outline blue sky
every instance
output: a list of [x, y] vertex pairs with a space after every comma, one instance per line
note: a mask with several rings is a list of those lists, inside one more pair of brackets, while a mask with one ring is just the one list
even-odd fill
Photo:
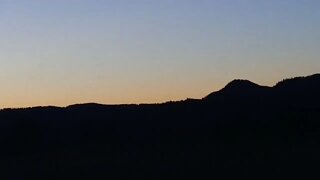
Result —
[[160, 0], [43, 0], [15, 1], [3, 0], [0, 6], [0, 80], [1, 84], [0, 107], [18, 107], [42, 105], [54, 105], [63, 106], [74, 103], [95, 102], [108, 104], [158, 102], [190, 98], [200, 98], [211, 92], [219, 89], [234, 78], [246, 78], [263, 85], [272, 85], [283, 78], [317, 73], [320, 69], [319, 51], [320, 37], [320, 1], [315, 0]]

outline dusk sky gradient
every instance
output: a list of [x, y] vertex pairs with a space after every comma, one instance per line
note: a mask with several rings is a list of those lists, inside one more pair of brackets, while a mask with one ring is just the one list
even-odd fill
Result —
[[48, 105], [63, 106], [78, 103], [94, 102], [106, 104], [139, 103], [154, 103], [191, 98], [201, 98], [221, 88], [232, 79], [239, 78], [248, 79], [262, 85], [273, 85], [283, 78], [320, 73], [320, 0], [314, 0], [27, 0], [0, 0], [0, 83], [0, 108], [11, 107], [44, 106]]

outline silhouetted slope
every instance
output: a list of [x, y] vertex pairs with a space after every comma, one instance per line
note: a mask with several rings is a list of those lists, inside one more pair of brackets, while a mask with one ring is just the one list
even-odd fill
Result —
[[275, 177], [308, 179], [308, 175], [317, 176], [319, 167], [320, 153], [320, 74], [310, 76], [285, 80], [272, 87], [267, 87], [258, 85], [246, 80], [234, 80], [221, 90], [210, 94], [201, 100], [189, 99], [182, 101], [159, 104], [124, 105], [102, 105], [93, 103], [73, 105], [65, 108], [53, 107], [40, 107], [20, 109], [8, 109], [0, 111], [0, 172], [1, 179], [183, 179], [236, 179], [253, 177], [257, 179], [270, 179]]
[[286, 80], [281, 81], [274, 86], [275, 88], [286, 89], [290, 90], [289, 89], [293, 90], [298, 89], [304, 89], [319, 88], [319, 84], [320, 74], [315, 74], [310, 76], [304, 77], [299, 77], [288, 79], [284, 79]]
[[289, 79], [284, 80], [278, 83], [273, 87], [276, 95], [274, 96], [278, 98], [280, 104], [287, 105], [285, 106], [309, 107], [311, 108], [319, 105], [320, 98], [319, 94], [320, 90], [320, 74], [316, 74], [311, 76], [305, 77], [300, 77]]

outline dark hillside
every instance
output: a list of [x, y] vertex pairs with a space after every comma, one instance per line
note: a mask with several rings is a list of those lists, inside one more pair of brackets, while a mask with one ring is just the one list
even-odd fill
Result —
[[318, 174], [320, 155], [320, 75], [310, 76], [285, 80], [272, 87], [261, 86], [246, 80], [237, 80], [233, 81], [220, 91], [212, 93], [201, 100], [189, 99], [183, 101], [160, 104], [120, 105], [81, 104], [69, 106], [65, 108], [55, 107], [40, 107], [21, 109], [6, 109], [0, 111], [0, 153], [1, 179], [183, 179], [233, 179], [246, 178], [267, 179], [280, 177], [286, 179], [292, 178], [307, 179]]

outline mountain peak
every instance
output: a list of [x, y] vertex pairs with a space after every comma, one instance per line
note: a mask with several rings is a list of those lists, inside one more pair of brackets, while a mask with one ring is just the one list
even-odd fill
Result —
[[248, 80], [239, 79], [235, 79], [237, 80], [234, 80], [227, 84], [224, 88], [224, 90], [229, 89], [234, 89], [236, 90], [243, 89], [260, 87], [259, 85], [252, 82]]
[[[282, 103], [287, 102], [294, 104], [294, 102], [291, 102], [293, 98], [292, 97], [300, 97], [300, 100], [296, 98], [293, 100], [301, 103], [308, 99], [314, 99], [315, 95], [314, 94], [318, 93], [320, 89], [320, 74], [315, 74], [310, 76], [290, 78], [281, 81], [272, 87], [265, 86], [261, 86], [252, 82], [248, 80], [237, 79], [230, 82], [222, 89], [216, 92], [213, 92], [203, 99], [222, 102], [226, 102], [226, 101], [234, 103], [239, 101], [244, 102], [254, 102], [267, 101], [266, 97], [267, 98], [272, 97], [277, 100], [282, 99]], [[309, 105], [311, 101], [309, 100]]]
[[268, 87], [264, 86], [261, 86], [252, 82], [248, 80], [240, 79], [235, 79], [229, 83], [222, 89], [216, 92], [214, 92], [208, 95], [206, 98], [207, 99], [215, 98], [219, 96], [220, 98], [221, 96], [226, 97], [235, 98], [235, 96], [242, 96], [240, 97], [250, 96], [264, 92]]
[[258, 91], [260, 92], [261, 88], [262, 89], [268, 88], [264, 86], [261, 86], [248, 80], [238, 79], [236, 79], [227, 84], [220, 92], [226, 94], [224, 93], [231, 94], [247, 94], [254, 93]]

